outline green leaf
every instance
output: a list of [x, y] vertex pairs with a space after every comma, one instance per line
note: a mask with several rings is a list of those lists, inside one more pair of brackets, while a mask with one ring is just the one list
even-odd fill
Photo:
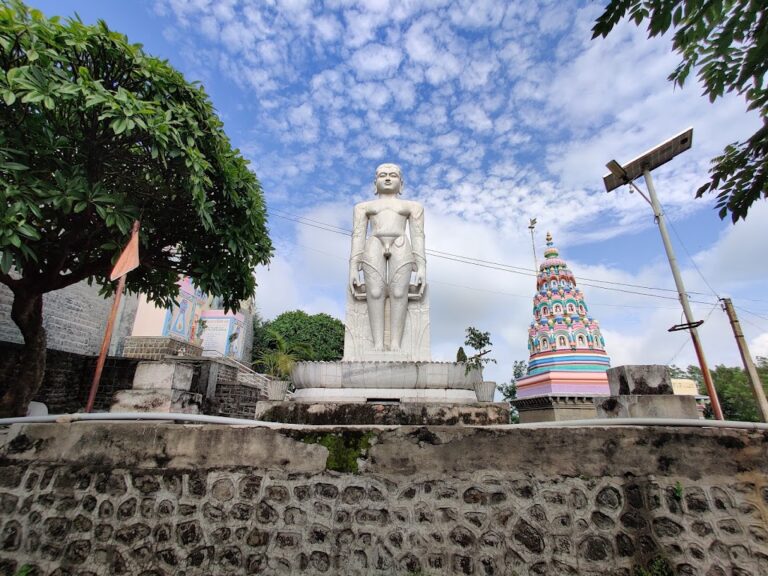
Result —
[[16, 171], [24, 171], [30, 169], [26, 165], [15, 162], [5, 162], [0, 164], [0, 168], [5, 170]]
[[88, 203], [84, 201], [80, 201], [75, 204], [74, 209], [74, 213], [79, 213], [83, 211], [87, 208], [88, 204]]
[[38, 231], [26, 224], [22, 224], [16, 227], [19, 233], [29, 238], [36, 240], [40, 239], [40, 235]]
[[5, 250], [0, 255], [0, 270], [3, 274], [7, 274], [10, 270], [13, 263], [13, 257], [9, 251]]
[[9, 90], [6, 90], [3, 94], [3, 98], [6, 105], [9, 106], [13, 105], [16, 100], [16, 97], [13, 91]]

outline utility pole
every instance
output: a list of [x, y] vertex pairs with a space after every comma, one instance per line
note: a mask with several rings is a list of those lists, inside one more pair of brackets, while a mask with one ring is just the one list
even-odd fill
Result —
[[763, 387], [749, 351], [745, 338], [730, 298], [721, 298], [723, 309], [726, 313], [729, 319], [745, 369], [749, 378], [758, 407], [763, 422], [768, 422], [768, 404]]

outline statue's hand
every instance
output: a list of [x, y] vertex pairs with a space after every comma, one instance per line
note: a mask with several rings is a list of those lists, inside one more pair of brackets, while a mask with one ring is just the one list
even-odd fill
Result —
[[358, 274], [356, 270], [351, 270], [349, 278], [349, 287], [350, 291], [353, 296], [357, 293], [356, 287], [359, 286], [359, 278]]
[[419, 297], [423, 296], [424, 291], [426, 286], [425, 271], [423, 270], [417, 270], [416, 279], [416, 283], [418, 290]]

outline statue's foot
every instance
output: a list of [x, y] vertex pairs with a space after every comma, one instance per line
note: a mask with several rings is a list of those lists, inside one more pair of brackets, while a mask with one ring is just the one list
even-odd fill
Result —
[[374, 346], [373, 349], [374, 352], [384, 352], [384, 347], [382, 346]]
[[398, 346], [391, 346], [391, 351], [394, 352], [401, 352], [401, 348]]

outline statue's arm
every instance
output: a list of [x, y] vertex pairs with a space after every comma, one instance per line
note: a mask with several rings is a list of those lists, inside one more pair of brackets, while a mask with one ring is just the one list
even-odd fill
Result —
[[425, 244], [424, 221], [424, 209], [422, 205], [414, 202], [410, 217], [410, 229], [412, 249], [416, 263], [416, 284], [419, 286], [420, 294], [423, 293], [426, 283], [426, 267]]
[[359, 277], [358, 273], [362, 263], [362, 258], [365, 246], [368, 219], [365, 208], [361, 203], [354, 207], [353, 218], [353, 225], [349, 273], [349, 288], [353, 295], [355, 294], [355, 286], [357, 286]]

